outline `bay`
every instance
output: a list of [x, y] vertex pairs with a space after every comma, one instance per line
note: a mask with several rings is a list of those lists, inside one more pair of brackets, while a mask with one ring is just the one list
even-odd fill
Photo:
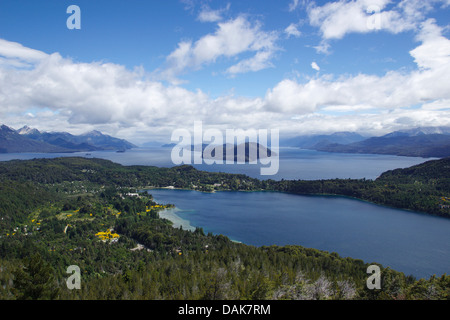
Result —
[[[209, 194], [190, 191], [168, 190], [152, 190], [157, 200], [176, 204], [177, 208], [166, 213], [167, 217], [186, 228], [203, 227], [206, 231], [226, 235], [234, 240], [254, 245], [295, 244], [328, 251], [370, 262], [377, 262], [417, 277], [428, 277], [433, 274], [441, 275], [450, 271], [450, 240], [449, 236], [450, 220], [412, 212], [382, 207], [343, 197], [310, 197], [277, 193], [246, 193], [220, 192]], [[279, 172], [274, 176], [260, 176], [260, 165], [241, 164], [225, 165], [194, 165], [197, 169], [213, 172], [241, 173], [259, 179], [299, 179], [308, 180], [341, 178], [374, 179], [387, 170], [409, 167], [432, 159], [385, 155], [328, 153], [294, 148], [280, 148]], [[133, 148], [124, 153], [106, 151], [53, 154], [26, 153], [14, 154], [0, 154], [0, 161], [19, 159], [25, 160], [39, 158], [72, 157], [101, 158], [125, 165], [140, 165], [164, 167], [174, 167], [170, 156], [172, 148]]]
[[434, 274], [439, 276], [445, 273], [450, 274], [450, 220], [421, 213], [385, 207], [350, 198], [334, 196], [304, 196], [274, 192], [236, 192], [226, 191], [210, 193], [182, 190], [153, 189], [148, 191], [158, 202], [175, 204], [176, 210], [165, 213], [177, 217], [177, 226], [188, 228], [202, 227], [204, 231], [228, 236], [232, 240], [255, 246], [272, 245], [298, 245], [337, 253], [342, 256], [363, 260], [368, 263], [375, 262], [418, 278], [428, 278]]

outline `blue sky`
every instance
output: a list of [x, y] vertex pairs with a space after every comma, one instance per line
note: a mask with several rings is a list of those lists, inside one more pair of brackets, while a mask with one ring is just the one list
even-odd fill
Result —
[[[2, 122], [16, 128], [26, 124], [42, 130], [66, 130], [76, 133], [96, 129], [138, 142], [153, 140], [167, 140], [173, 130], [181, 127], [192, 128], [194, 121], [202, 120], [206, 126], [221, 128], [278, 128], [286, 135], [351, 131], [376, 135], [417, 126], [450, 125], [450, 53], [449, 34], [450, 0], [400, 0], [343, 0], [335, 1], [279, 0], [214, 1], [180, 0], [160, 1], [2, 0], [0, 4], [0, 115]], [[66, 27], [67, 7], [74, 4], [81, 8], [81, 30], [70, 30]]]

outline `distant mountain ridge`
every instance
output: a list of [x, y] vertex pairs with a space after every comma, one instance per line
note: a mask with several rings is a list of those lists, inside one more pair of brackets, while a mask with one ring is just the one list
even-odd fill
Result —
[[110, 150], [117, 150], [122, 151], [137, 147], [135, 145], [125, 140], [109, 136], [97, 131], [93, 131], [80, 135], [75, 135], [65, 132], [44, 132], [25, 126], [17, 130], [11, 128], [3, 124], [0, 128], [0, 153], [24, 153], [28, 152], [37, 153], [60, 153], [83, 152]]
[[313, 149], [317, 146], [322, 146], [334, 143], [342, 144], [346, 144], [361, 141], [367, 138], [357, 133], [353, 132], [337, 132], [332, 134], [326, 135], [313, 135], [299, 136], [292, 138], [286, 139], [280, 142], [281, 145], [286, 146], [293, 147], [297, 147], [305, 149]]
[[3, 124], [0, 128], [0, 153], [21, 153], [25, 152], [36, 153], [50, 153], [69, 152], [69, 150], [58, 146], [52, 145], [46, 142], [38, 141], [25, 137], [14, 130]]
[[351, 153], [380, 154], [419, 157], [438, 157], [436, 158], [450, 157], [450, 127], [423, 127], [406, 130], [393, 132], [380, 137], [373, 137], [357, 142], [346, 144], [337, 143], [324, 145], [317, 145], [312, 149], [319, 151], [342, 153]]
[[354, 132], [338, 132], [327, 135], [315, 135], [299, 136], [292, 138], [286, 139], [280, 142], [281, 146], [295, 147], [325, 152], [342, 153], [373, 154], [379, 154], [418, 157], [435, 157], [437, 158], [450, 157], [450, 127], [444, 126], [437, 126], [435, 127], [420, 127], [392, 132], [380, 137], [366, 137]]
[[450, 127], [439, 126], [437, 127], [421, 127], [410, 129], [397, 131], [384, 135], [384, 137], [388, 137], [388, 138], [392, 137], [401, 136], [409, 136], [409, 137], [425, 135], [435, 134], [446, 135], [450, 135]]

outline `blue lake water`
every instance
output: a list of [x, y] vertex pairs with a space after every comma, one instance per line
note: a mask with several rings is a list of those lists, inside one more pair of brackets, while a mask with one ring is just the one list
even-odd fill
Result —
[[450, 272], [450, 219], [441, 218], [419, 213], [389, 208], [349, 198], [328, 196], [303, 196], [273, 192], [226, 192], [206, 193], [182, 190], [148, 190], [158, 202], [176, 204], [176, 209], [162, 214], [162, 217], [176, 218], [177, 223], [185, 228], [194, 227], [201, 227], [207, 232], [226, 235], [233, 240], [256, 246], [269, 245], [298, 245], [337, 253], [345, 257], [361, 259], [368, 263], [377, 262], [408, 275], [411, 274], [418, 278], [427, 278], [434, 274], [439, 275]]
[[[151, 193], [161, 202], [175, 204], [178, 208], [164, 215], [185, 226], [189, 223], [194, 226], [203, 227], [205, 231], [226, 235], [234, 240], [254, 245], [276, 245], [294, 244], [338, 253], [342, 256], [348, 256], [370, 262], [378, 262], [397, 270], [420, 277], [428, 277], [434, 274], [450, 273], [450, 220], [422, 214], [387, 208], [343, 197], [323, 197], [290, 195], [281, 193], [257, 192], [248, 193], [230, 192], [220, 192], [212, 194], [177, 190], [152, 190]], [[306, 180], [344, 178], [358, 178], [375, 179], [383, 172], [398, 168], [405, 168], [431, 159], [379, 155], [327, 153], [293, 148], [280, 148], [279, 172], [274, 176], [260, 176], [260, 165], [243, 164], [239, 165], [194, 165], [198, 170], [243, 173], [255, 178], [264, 179], [302, 179]], [[65, 154], [0, 154], [0, 160], [46, 158], [79, 156], [90, 158], [101, 158], [125, 165], [143, 165], [163, 167], [172, 167], [171, 148], [138, 148], [122, 153], [111, 151]]]
[[[258, 164], [207, 165], [207, 164], [194, 165], [197, 169], [206, 171], [215, 172], [241, 173], [259, 179], [272, 179], [276, 180], [287, 179], [301, 179], [306, 180], [344, 178], [359, 178], [374, 179], [387, 170], [409, 167], [426, 161], [430, 159], [411, 157], [403, 157], [387, 155], [345, 154], [319, 152], [311, 150], [304, 150], [296, 148], [280, 148], [279, 171], [275, 176], [260, 176], [260, 169], [262, 165]], [[124, 165], [143, 165], [163, 167], [170, 167], [174, 166], [171, 160], [171, 148], [138, 148], [129, 150], [124, 153], [118, 153], [114, 151], [102, 151], [86, 153], [39, 154], [33, 153], [7, 154], [0, 154], [0, 161], [6, 161], [14, 159], [25, 159], [81, 156], [89, 158], [95, 157], [109, 160]]]

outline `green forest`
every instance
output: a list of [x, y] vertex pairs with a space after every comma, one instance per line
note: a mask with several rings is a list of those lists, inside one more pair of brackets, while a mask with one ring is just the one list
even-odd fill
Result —
[[[72, 300], [274, 300], [448, 300], [450, 296], [450, 276], [440, 275], [418, 280], [413, 277], [379, 265], [381, 272], [381, 289], [367, 289], [368, 266], [375, 263], [341, 257], [337, 254], [299, 246], [284, 246], [256, 247], [233, 242], [223, 235], [206, 234], [200, 227], [193, 232], [173, 227], [171, 222], [160, 218], [159, 212], [171, 206], [156, 203], [151, 195], [151, 189], [170, 186], [207, 192], [225, 190], [239, 190], [246, 191], [265, 190], [304, 194], [324, 194], [348, 196], [394, 207], [415, 210], [450, 218], [450, 159], [433, 160], [414, 167], [386, 172], [375, 180], [349, 180], [289, 181], [257, 180], [244, 175], [202, 172], [190, 166], [163, 168], [140, 166], [123, 166], [106, 160], [78, 158], [20, 160], [0, 162], [0, 300], [52, 299]], [[81, 289], [68, 288], [68, 267], [76, 265], [80, 268]]]

